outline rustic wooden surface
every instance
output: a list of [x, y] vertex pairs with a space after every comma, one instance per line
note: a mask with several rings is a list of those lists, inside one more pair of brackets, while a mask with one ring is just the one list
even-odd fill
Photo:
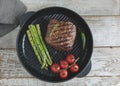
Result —
[[24, 69], [19, 60], [16, 53], [16, 40], [17, 32], [18, 34], [20, 28], [19, 26], [14, 30], [5, 36], [0, 38], [0, 86], [120, 86], [120, 66], [119, 68], [120, 62], [120, 0], [50, 0], [20, 0], [28, 7], [28, 11], [36, 11], [42, 8], [52, 6], [60, 6], [69, 8], [75, 11], [83, 17], [86, 21], [90, 27], [93, 34], [94, 42], [94, 48], [92, 58], [92, 67], [91, 71], [86, 77], [82, 78], [75, 78], [69, 81], [62, 83], [57, 83], [59, 84], [54, 83], [50, 83], [38, 80], [32, 76]]
[[[94, 46], [98, 47], [103, 46], [120, 46], [120, 39], [119, 41], [120, 37], [120, 16], [82, 16], [86, 21], [91, 29], [91, 30], [93, 34], [94, 42]], [[20, 29], [20, 27], [18, 27], [18, 28], [8, 34], [1, 38], [0, 39], [0, 48], [14, 48], [16, 47], [15, 42], [16, 44], [16, 37], [18, 33], [18, 32]]]

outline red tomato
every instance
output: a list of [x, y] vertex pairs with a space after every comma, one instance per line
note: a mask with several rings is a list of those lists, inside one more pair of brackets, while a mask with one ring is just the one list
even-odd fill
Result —
[[51, 67], [51, 71], [55, 73], [58, 73], [60, 69], [60, 66], [57, 64], [53, 64]]
[[74, 63], [75, 59], [74, 55], [73, 54], [69, 54], [68, 56], [67, 54], [66, 61], [70, 64]]
[[64, 70], [61, 70], [60, 74], [59, 74], [62, 79], [63, 79], [67, 78], [68, 74], [68, 71], [63, 69]]
[[61, 60], [60, 63], [60, 67], [65, 69], [66, 68], [68, 67], [68, 62], [65, 60]]
[[78, 72], [79, 68], [80, 67], [76, 64], [73, 64], [70, 69], [70, 71], [74, 73], [74, 72]]

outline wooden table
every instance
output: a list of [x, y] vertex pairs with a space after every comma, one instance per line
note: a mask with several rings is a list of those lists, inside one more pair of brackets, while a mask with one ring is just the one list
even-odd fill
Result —
[[5, 36], [1, 38], [0, 39], [0, 86], [120, 86], [120, 36], [120, 0], [50, 0], [20, 0], [28, 7], [28, 11], [36, 11], [42, 8], [52, 6], [61, 6], [69, 8], [75, 11], [83, 17], [87, 22], [90, 27], [93, 34], [94, 42], [94, 48], [92, 58], [92, 69], [90, 73], [86, 77], [82, 78], [75, 78], [69, 81], [62, 83], [54, 84], [56, 83], [49, 83], [41, 81], [35, 78], [28, 73], [23, 67], [18, 59], [17, 55], [16, 54], [16, 37], [18, 32], [20, 28], [19, 26], [14, 30]]

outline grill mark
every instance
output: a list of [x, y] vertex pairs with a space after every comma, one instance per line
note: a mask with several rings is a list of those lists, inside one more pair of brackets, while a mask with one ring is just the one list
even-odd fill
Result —
[[66, 17], [64, 15], [61, 15], [60, 21], [61, 21]]
[[61, 20], [61, 21], [65, 21], [69, 18], [68, 17], [67, 18], [64, 14], [63, 17]]
[[[51, 19], [48, 25], [49, 32], [48, 30], [49, 33], [50, 29], [52, 29], [53, 25], [55, 24], [59, 24], [58, 29], [55, 30], [52, 35], [50, 39], [48, 35], [48, 37], [49, 41], [52, 41], [48, 43], [50, 43], [50, 45], [57, 48], [58, 49], [67, 50], [72, 48], [73, 43], [71, 43], [73, 38], [73, 34], [76, 33], [76, 26], [72, 23], [71, 22], [59, 21], [55, 19], [56, 18], [56, 14], [54, 18], [52, 21]], [[69, 19], [67, 18], [63, 16], [64, 17], [57, 17], [57, 19]], [[49, 34], [48, 32], [47, 34]]]
[[64, 33], [64, 34], [53, 35], [52, 38], [54, 40], [58, 40], [60, 38], [66, 39], [64, 38], [72, 37], [72, 34], [68, 33]]
[[[72, 36], [72, 33], [75, 33], [77, 31], [70, 31], [62, 32], [61, 34], [60, 30], [57, 31], [53, 33], [53, 39], [54, 37], [54, 36], [58, 38], [59, 37], [63, 37], [63, 35], [70, 34], [69, 36]], [[66, 37], [66, 36], [65, 35], [65, 37]]]
[[[64, 49], [65, 50], [72, 49], [72, 46], [66, 45], [62, 46], [60, 46], [59, 49]], [[57, 48], [57, 47], [56, 46], [56, 48]]]
[[58, 24], [58, 28], [62, 28], [66, 26], [70, 27], [68, 26], [73, 25], [71, 27], [75, 26], [73, 24], [66, 24], [60, 25], [60, 24], [56, 22], [57, 23], [50, 23], [48, 26], [48, 28], [52, 28], [53, 25]]
[[[57, 30], [58, 31], [61, 33], [59, 35], [67, 34], [70, 33], [75, 32], [73, 28], [75, 26], [71, 24], [71, 26], [69, 25], [65, 25], [57, 28], [59, 29], [55, 30], [54, 34]], [[48, 24], [48, 28], [53, 27], [53, 25], [52, 23], [50, 27]], [[63, 30], [65, 31], [60, 31]], [[68, 31], [67, 29], [68, 27]], [[56, 22], [56, 24], [57, 24], [57, 23]]]
[[60, 20], [61, 16], [57, 15], [57, 18], [56, 19]]
[[[67, 26], [70, 25], [68, 26], [73, 25], [71, 26], [75, 25], [70, 22], [68, 22], [60, 21], [60, 22], [57, 20], [54, 19], [50, 21], [49, 26], [53, 25], [54, 24], [59, 24], [59, 26], [57, 27]], [[62, 24], [62, 25], [61, 26], [61, 24]]]
[[61, 47], [69, 46], [69, 45], [68, 41], [64, 41], [66, 42], [56, 43], [55, 42], [55, 46], [58, 47], [58, 46]]
[[55, 14], [54, 18], [55, 20], [58, 16], [59, 15]]
[[63, 50], [61, 49], [63, 49], [67, 51], [72, 49], [72, 47], [60, 47], [59, 49]]
[[61, 21], [65, 16], [63, 15], [62, 14], [59, 20]]
[[63, 38], [57, 40], [53, 40], [53, 43], [59, 43], [69, 41], [73, 38], [71, 37], [65, 39]]
[[51, 15], [49, 15], [48, 18], [49, 19], [53, 16]]

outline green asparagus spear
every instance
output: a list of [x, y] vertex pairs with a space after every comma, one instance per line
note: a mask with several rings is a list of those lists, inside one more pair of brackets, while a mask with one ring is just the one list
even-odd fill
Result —
[[30, 42], [34, 51], [34, 52], [40, 63], [42, 66], [42, 61], [40, 57], [36, 47], [32, 37], [30, 32], [31, 31], [27, 30], [27, 35]]
[[30, 24], [29, 29], [31, 32], [32, 36], [33, 36], [38, 48], [39, 53], [41, 53], [41, 58], [44, 64], [43, 64], [41, 68], [44, 68], [46, 63], [46, 59], [45, 61], [46, 58], [42, 58], [46, 56], [42, 48], [42, 46], [39, 40], [38, 35], [35, 31], [35, 28], [31, 25]]
[[52, 61], [49, 53], [43, 40], [40, 27], [38, 23], [36, 26], [38, 34], [40, 38], [42, 45], [47, 56], [49, 61], [49, 65], [52, 65]]
[[42, 36], [39, 24], [35, 25], [37, 26], [31, 24], [30, 26], [29, 24], [29, 30], [27, 32], [28, 37], [31, 44], [37, 57], [39, 61], [42, 66], [41, 67], [42, 69], [46, 69], [47, 70], [48, 69], [48, 65], [52, 65], [52, 61], [48, 51], [44, 42]]
[[34, 25], [30, 25], [32, 33], [33, 31], [34, 33], [34, 35], [37, 41], [37, 42], [39, 49], [40, 50], [42, 55], [43, 55], [44, 59], [47, 59], [43, 61], [45, 62], [44, 63], [48, 64], [47, 63], [50, 65], [51, 65], [44, 50], [44, 48], [42, 44], [42, 40], [40, 40], [36, 27]]
[[42, 69], [46, 67], [45, 59], [44, 58], [44, 62], [41, 68]]

